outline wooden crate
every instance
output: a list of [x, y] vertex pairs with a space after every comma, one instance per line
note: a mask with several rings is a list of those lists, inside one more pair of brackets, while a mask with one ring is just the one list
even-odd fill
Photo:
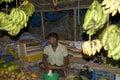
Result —
[[[42, 53], [44, 52], [42, 51], [42, 47], [41, 47], [40, 42], [29, 42], [29, 43], [21, 43], [17, 45], [17, 48], [18, 48], [18, 56], [20, 59], [23, 60], [23, 58], [26, 58], [26, 59], [24, 59], [24, 60], [27, 60], [30, 61], [30, 58], [31, 60], [34, 60], [34, 58], [31, 57], [37, 55], [39, 56], [39, 58], [42, 58]], [[32, 59], [31, 58], [32, 58]]]

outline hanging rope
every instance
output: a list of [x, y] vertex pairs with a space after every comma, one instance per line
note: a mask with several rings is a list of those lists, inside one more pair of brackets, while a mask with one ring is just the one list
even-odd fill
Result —
[[77, 17], [78, 21], [78, 25], [80, 25], [80, 0], [78, 0], [78, 19]]
[[18, 0], [16, 0], [16, 8], [18, 5]]
[[6, 15], [8, 12], [8, 5], [6, 1]]

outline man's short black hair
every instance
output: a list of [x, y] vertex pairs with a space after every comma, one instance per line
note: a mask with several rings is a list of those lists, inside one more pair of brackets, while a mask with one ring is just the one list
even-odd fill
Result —
[[52, 37], [55, 38], [58, 42], [58, 34], [54, 32], [51, 33], [49, 33], [47, 37], [48, 40], [51, 36]]

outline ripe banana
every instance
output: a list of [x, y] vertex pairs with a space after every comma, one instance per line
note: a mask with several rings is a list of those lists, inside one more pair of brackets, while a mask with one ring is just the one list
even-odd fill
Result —
[[102, 47], [102, 45], [99, 39], [94, 39], [96, 40], [89, 41], [85, 41], [82, 45], [82, 49], [83, 53], [89, 56], [93, 56], [98, 52], [100, 52], [100, 50]]
[[105, 10], [105, 14], [111, 14], [112, 12], [112, 16], [115, 16], [118, 10], [119, 12], [120, 9], [119, 8], [120, 4], [120, 0], [108, 0], [108, 3], [107, 1], [106, 3], [107, 0], [103, 0], [102, 5], [104, 6]]

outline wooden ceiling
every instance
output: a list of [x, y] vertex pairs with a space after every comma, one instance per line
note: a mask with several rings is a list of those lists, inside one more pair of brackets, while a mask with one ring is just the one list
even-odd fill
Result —
[[[56, 8], [53, 4], [53, 0], [28, 0], [31, 2], [35, 5], [36, 12], [40, 12], [43, 11], [41, 12], [46, 11], [55, 11], [60, 10], [58, 11], [64, 10], [77, 9], [78, 7], [78, 0], [58, 0], [57, 5], [57, 6]], [[90, 7], [89, 6], [93, 1], [94, 0], [80, 0], [80, 8], [83, 9]], [[102, 0], [97, 0], [101, 3]]]

